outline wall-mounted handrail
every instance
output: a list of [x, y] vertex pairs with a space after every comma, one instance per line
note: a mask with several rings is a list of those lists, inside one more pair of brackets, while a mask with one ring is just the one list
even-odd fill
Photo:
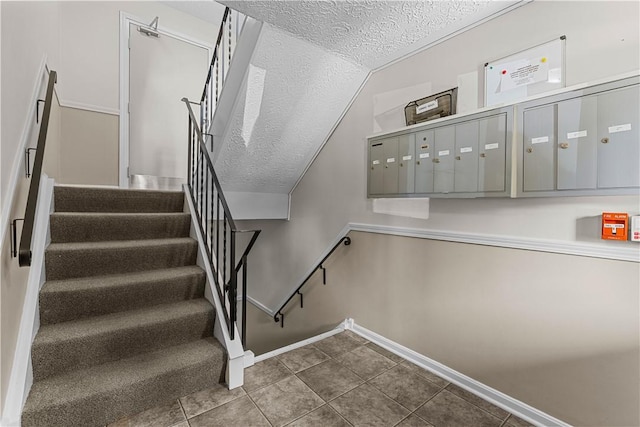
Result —
[[24, 220], [18, 253], [19, 266], [30, 266], [32, 257], [31, 246], [39, 189], [41, 175], [47, 134], [50, 115], [53, 99], [54, 86], [57, 81], [57, 72], [52, 70], [49, 73], [49, 77], [43, 112], [36, 149], [34, 163], [25, 211]]
[[[188, 110], [189, 119], [188, 154], [188, 173], [187, 182], [190, 196], [193, 203], [199, 228], [205, 244], [207, 260], [213, 273], [216, 291], [225, 309], [223, 311], [230, 338], [234, 339], [237, 320], [237, 294], [238, 284], [242, 284], [242, 325], [241, 340], [244, 347], [246, 343], [246, 305], [248, 256], [261, 230], [239, 230], [233, 219], [204, 140], [202, 131], [199, 126], [188, 99], [183, 98]], [[237, 233], [253, 233], [249, 243], [240, 257], [240, 261], [236, 264], [236, 237]], [[240, 270], [242, 270], [241, 280], [237, 281]]]
[[351, 245], [351, 237], [345, 236], [339, 240], [329, 252], [316, 266], [300, 285], [282, 305], [274, 315], [274, 322], [281, 322], [281, 327], [284, 327], [284, 315], [282, 311], [285, 307], [296, 295], [300, 295], [300, 303], [302, 309], [303, 307], [303, 295], [300, 291], [301, 289], [314, 274], [319, 269], [321, 269], [323, 273], [323, 285], [326, 285], [326, 270], [323, 265], [324, 263], [343, 242], [345, 246]]

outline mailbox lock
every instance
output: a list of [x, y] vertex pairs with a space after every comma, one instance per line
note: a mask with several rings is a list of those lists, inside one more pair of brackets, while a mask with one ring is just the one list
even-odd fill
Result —
[[400, 163], [400, 167], [403, 167], [403, 163]]
[[418, 166], [419, 164], [420, 166], [421, 162], [419, 160], [416, 162]]
[[390, 166], [386, 165], [385, 164], [385, 168], [388, 168]]
[[527, 153], [532, 153], [533, 149], [531, 148], [527, 148]]
[[434, 158], [433, 161], [435, 163], [440, 163], [440, 159], [436, 158]]
[[374, 167], [372, 165], [371, 170], [374, 170]]
[[606, 138], [602, 138], [601, 141], [601, 142], [605, 144], [609, 142], [609, 138], [605, 137]]
[[423, 141], [426, 141], [428, 139], [425, 137], [423, 137]]
[[461, 156], [456, 156], [456, 160], [461, 160]]
[[566, 142], [559, 144], [560, 148], [565, 149], [567, 149], [569, 146], [570, 145]]
[[486, 156], [486, 154], [485, 153], [481, 153], [480, 156], [481, 158], [485, 158]]

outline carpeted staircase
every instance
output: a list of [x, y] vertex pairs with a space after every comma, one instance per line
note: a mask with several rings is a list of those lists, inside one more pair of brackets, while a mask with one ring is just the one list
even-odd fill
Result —
[[46, 251], [46, 281], [40, 293], [40, 328], [33, 342], [32, 359], [34, 382], [22, 413], [22, 426], [85, 426], [102, 425], [216, 384], [220, 378], [225, 356], [224, 348], [213, 338], [214, 309], [204, 297], [205, 272], [196, 265], [197, 242], [189, 237], [190, 215], [183, 212], [184, 193], [176, 192], [56, 187], [54, 194], [55, 211], [50, 219], [52, 241]]

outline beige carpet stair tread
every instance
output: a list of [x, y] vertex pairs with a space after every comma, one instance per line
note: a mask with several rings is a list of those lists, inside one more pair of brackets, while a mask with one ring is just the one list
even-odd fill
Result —
[[[23, 426], [38, 425], [50, 425], [51, 420], [58, 422], [72, 420], [79, 425], [103, 425], [140, 408], [155, 406], [157, 400], [172, 399], [184, 389], [200, 389], [214, 386], [218, 378], [224, 357], [224, 350], [214, 338], [208, 338], [151, 352], [85, 369], [77, 370], [34, 383], [23, 411]], [[186, 384], [179, 384], [181, 379]]]
[[62, 293], [68, 293], [89, 290], [98, 290], [102, 289], [106, 290], [121, 287], [127, 287], [138, 282], [151, 282], [161, 280], [166, 280], [179, 279], [186, 276], [195, 275], [204, 275], [204, 271], [200, 267], [192, 265], [167, 269], [162, 269], [130, 273], [76, 278], [63, 280], [54, 280], [45, 282], [41, 290], [41, 294]]

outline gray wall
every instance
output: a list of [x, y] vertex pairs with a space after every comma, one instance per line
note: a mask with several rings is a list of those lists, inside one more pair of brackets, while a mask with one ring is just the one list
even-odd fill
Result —
[[[316, 304], [305, 298], [305, 310], [294, 308], [288, 329], [280, 330], [266, 314], [253, 311], [253, 322], [272, 329], [273, 335], [256, 326], [265, 339], [255, 336], [249, 342], [260, 354], [271, 337], [278, 337], [274, 344], [289, 342], [327, 329], [349, 315], [372, 329], [566, 421], [580, 425], [626, 425], [638, 423], [637, 391], [638, 387], [638, 264], [483, 246], [376, 237], [352, 246], [361, 258], [342, 273], [330, 271], [330, 281], [350, 293], [355, 285], [361, 292], [359, 305], [350, 297], [319, 286], [317, 293], [328, 292], [328, 299]], [[423, 220], [375, 214], [366, 195], [365, 141], [374, 131], [375, 104], [391, 92], [422, 85], [435, 92], [454, 87], [459, 76], [477, 73], [478, 91], [482, 92], [482, 64], [566, 34], [567, 38], [567, 86], [640, 69], [640, 4], [636, 2], [533, 2], [373, 74], [291, 196], [291, 221], [253, 221], [242, 226], [264, 229], [250, 258], [249, 296], [268, 308], [275, 311], [349, 222], [488, 235], [496, 239], [520, 238], [572, 244], [585, 243], [599, 248], [638, 247], [629, 242], [603, 242], [598, 239], [599, 215], [604, 211], [640, 212], [639, 196], [485, 200], [429, 200], [429, 219]], [[411, 264], [400, 267], [401, 257], [408, 256]], [[393, 303], [381, 311], [382, 302], [393, 297]], [[417, 92], [406, 102], [429, 94]], [[317, 308], [318, 316], [308, 314]]]

